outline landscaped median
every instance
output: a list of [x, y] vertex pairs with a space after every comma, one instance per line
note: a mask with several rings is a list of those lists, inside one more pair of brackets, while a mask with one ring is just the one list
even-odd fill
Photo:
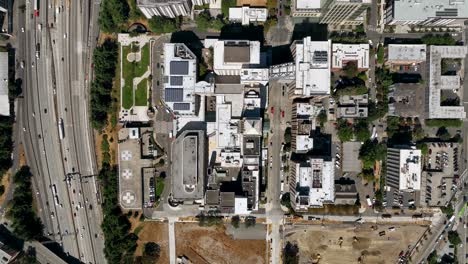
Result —
[[122, 78], [123, 83], [122, 88], [121, 104], [122, 108], [128, 110], [135, 106], [147, 106], [148, 86], [148, 77], [150, 73], [149, 64], [150, 66], [150, 44], [146, 43], [141, 48], [139, 42], [133, 42], [127, 46], [121, 46]]

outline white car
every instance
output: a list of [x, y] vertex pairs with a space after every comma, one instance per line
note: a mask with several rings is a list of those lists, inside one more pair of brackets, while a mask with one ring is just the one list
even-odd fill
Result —
[[24, 27], [22, 27], [21, 30], [22, 33], [26, 32], [25, 31]]
[[63, 37], [65, 40], [67, 37], [67, 33], [65, 33]]

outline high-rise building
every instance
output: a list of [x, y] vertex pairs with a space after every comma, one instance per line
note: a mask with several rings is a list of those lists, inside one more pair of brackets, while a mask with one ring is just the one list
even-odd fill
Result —
[[301, 17], [308, 17], [317, 18], [318, 21], [323, 24], [342, 25], [358, 25], [364, 23], [365, 13], [366, 9], [370, 6], [372, 0], [292, 0], [292, 16]]
[[388, 148], [387, 155], [387, 164], [386, 185], [397, 190], [404, 191], [413, 191], [421, 189], [421, 173], [422, 167], [421, 150], [405, 147], [400, 147], [398, 148]]
[[371, 6], [371, 0], [328, 0], [322, 8], [322, 17], [320, 20], [320, 24], [343, 25], [359, 25], [363, 23], [365, 19], [366, 10]]
[[191, 14], [192, 6], [199, 5], [208, 4], [211, 2], [208, 0], [138, 0], [137, 5], [143, 14], [149, 19], [154, 16], [161, 16], [173, 18], [180, 16], [188, 16]]
[[462, 23], [468, 19], [468, 0], [391, 0], [387, 5], [384, 15], [385, 23], [389, 25], [412, 25], [435, 26], [464, 25]]

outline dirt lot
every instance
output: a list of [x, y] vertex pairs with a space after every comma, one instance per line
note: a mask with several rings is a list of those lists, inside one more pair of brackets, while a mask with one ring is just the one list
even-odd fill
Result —
[[136, 231], [139, 238], [137, 242], [138, 246], [135, 252], [135, 256], [141, 256], [143, 252], [144, 244], [148, 242], [153, 242], [157, 243], [160, 247], [160, 256], [158, 262], [162, 264], [169, 263], [169, 255], [168, 232], [168, 224], [159, 222], [142, 222], [138, 223], [138, 226], [134, 229], [135, 224], [139, 221], [132, 221], [132, 231]]
[[[407, 250], [409, 244], [414, 245], [425, 230], [425, 227], [416, 225], [400, 226], [396, 226], [396, 230], [391, 232], [389, 230], [390, 225], [379, 225], [377, 230], [372, 230], [370, 224], [364, 224], [355, 229], [352, 225], [328, 226], [323, 227], [319, 226], [310, 226], [300, 229], [295, 232], [291, 233], [287, 231], [287, 240], [299, 246], [300, 263], [311, 263], [317, 258], [317, 254], [321, 254], [319, 263], [335, 264], [344, 263], [358, 263], [358, 258], [363, 255], [362, 264], [377, 263], [381, 264], [388, 263], [396, 263], [399, 253], [403, 250]], [[386, 235], [378, 236], [380, 231], [385, 231]], [[342, 239], [342, 244], [340, 247], [340, 236]], [[355, 241], [354, 237], [358, 238]]]
[[234, 264], [244, 263], [255, 264], [266, 263], [266, 240], [234, 240], [224, 232], [224, 227], [200, 227], [195, 223], [176, 223], [175, 229], [176, 231], [176, 255], [184, 255], [190, 259], [194, 264], [205, 263], [236, 263]]
[[253, 7], [265, 7], [267, 3], [267, 1], [265, 0], [237, 0], [237, 6], [249, 5]]

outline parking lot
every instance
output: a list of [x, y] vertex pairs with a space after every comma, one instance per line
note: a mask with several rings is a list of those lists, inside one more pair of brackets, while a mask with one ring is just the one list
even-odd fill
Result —
[[461, 147], [456, 143], [428, 143], [428, 153], [425, 168], [426, 172], [423, 174], [424, 178], [422, 182], [425, 187], [425, 201], [429, 206], [445, 205], [449, 200], [456, 188], [455, 183], [456, 178], [459, 174], [460, 170], [460, 166], [459, 164]]

